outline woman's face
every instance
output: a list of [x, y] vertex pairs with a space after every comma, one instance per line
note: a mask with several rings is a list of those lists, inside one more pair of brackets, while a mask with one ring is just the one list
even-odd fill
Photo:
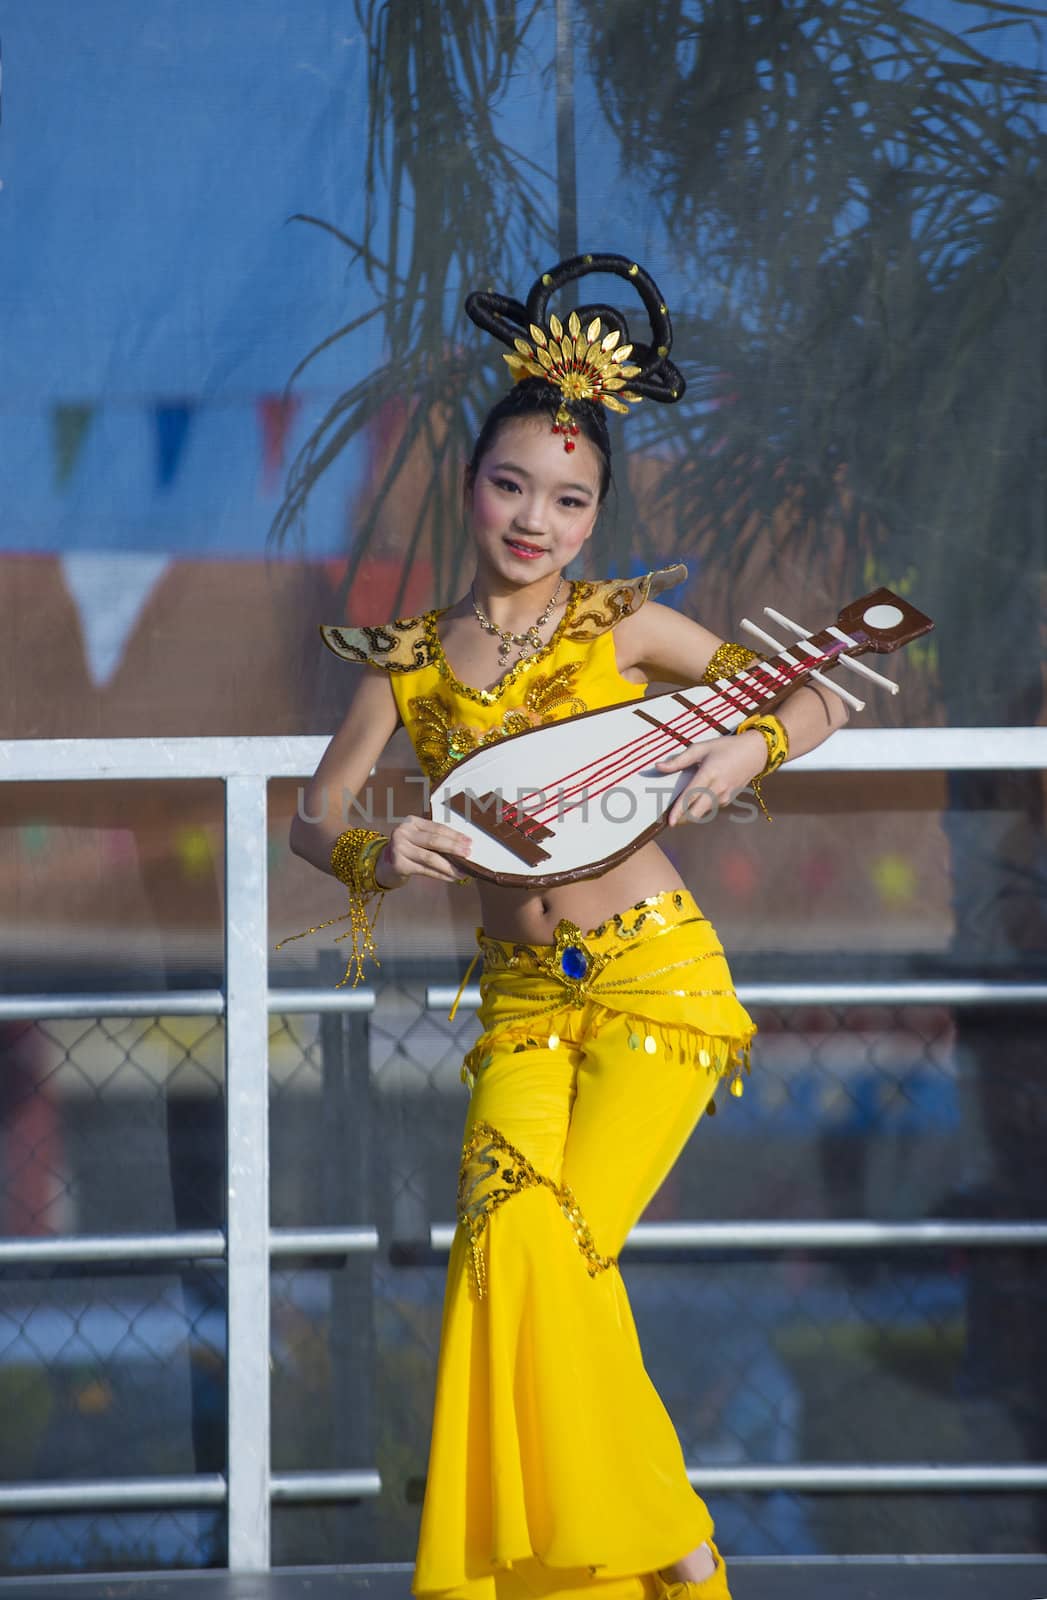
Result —
[[466, 510], [477, 547], [478, 570], [517, 585], [530, 584], [561, 569], [571, 561], [591, 534], [599, 507], [600, 457], [594, 445], [579, 433], [573, 453], [565, 453], [562, 436], [553, 434], [548, 419], [529, 416], [504, 422], [478, 464], [474, 482], [466, 490]]

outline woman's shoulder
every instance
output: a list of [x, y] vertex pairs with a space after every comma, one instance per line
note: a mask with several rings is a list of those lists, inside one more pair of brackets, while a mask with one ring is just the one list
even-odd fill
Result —
[[434, 611], [419, 616], [395, 619], [386, 623], [369, 626], [356, 626], [319, 624], [319, 630], [325, 644], [339, 657], [352, 662], [370, 665], [391, 672], [413, 672], [431, 665], [434, 659], [433, 626]]
[[625, 617], [637, 611], [650, 599], [685, 580], [688, 574], [687, 568], [682, 562], [627, 579], [583, 580], [576, 583], [572, 597], [572, 616], [564, 636], [574, 641], [586, 641], [607, 632]]
[[[442, 613], [432, 610], [416, 616], [396, 619], [386, 623], [362, 626], [318, 624], [324, 643], [342, 659], [396, 673], [414, 672], [438, 663], [440, 644], [434, 621]], [[588, 642], [615, 627], [622, 619], [636, 612], [650, 599], [687, 579], [687, 566], [679, 563], [626, 579], [622, 578], [575, 580], [562, 637], [575, 642]]]

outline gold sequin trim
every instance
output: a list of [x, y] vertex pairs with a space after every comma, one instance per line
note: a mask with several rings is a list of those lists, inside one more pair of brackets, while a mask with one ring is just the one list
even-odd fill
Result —
[[[553, 951], [553, 946], [538, 946], [521, 943], [513, 946], [507, 953], [502, 943], [482, 941], [485, 974], [508, 970], [537, 975], [557, 975], [550, 971], [550, 955], [537, 952]], [[708, 922], [706, 917], [682, 919], [647, 932], [644, 943], [648, 943], [683, 926], [697, 922]], [[598, 953], [602, 956], [601, 967], [624, 952], [613, 949]], [[690, 961], [707, 959], [711, 956], [724, 954], [721, 948], [686, 958]], [[582, 936], [585, 942], [599, 937], [610, 924], [602, 924], [596, 932]], [[618, 931], [622, 939], [631, 938], [631, 933], [624, 928]], [[664, 919], [658, 916], [657, 920], [664, 923]]]
[[666, 990], [662, 988], [647, 989], [622, 985], [613, 991], [619, 995], [633, 997], [669, 995], [673, 997], [684, 998], [732, 997], [737, 993], [733, 988], [719, 989], [701, 989], [697, 990], [681, 989]]
[[323, 640], [334, 653], [352, 662], [370, 665], [391, 672], [410, 673], [430, 665], [431, 659], [426, 643], [423, 616], [397, 619], [381, 626], [359, 627], [319, 625]]
[[[509, 954], [498, 942], [484, 948], [485, 968], [480, 992], [483, 999], [485, 980], [499, 971], [513, 970], [525, 976], [554, 978], [559, 984], [558, 990], [536, 990], [520, 997], [526, 1008], [502, 1015], [499, 1028], [566, 1006], [579, 1006], [590, 1000], [599, 1003], [602, 995], [629, 998], [669, 993], [678, 998], [734, 997], [734, 988], [672, 989], [646, 987], [646, 983], [675, 971], [696, 968], [701, 962], [725, 956], [721, 946], [656, 968], [652, 968], [630, 978], [614, 978], [613, 962], [623, 951], [592, 951], [575, 925], [562, 919], [557, 929], [557, 944], [552, 947], [521, 944], [512, 947]], [[581, 946], [588, 959], [586, 970], [579, 978], [560, 971], [559, 959], [561, 946]], [[668, 926], [657, 929], [647, 935], [649, 942], [672, 931]], [[465, 1059], [471, 1070], [470, 1055]], [[463, 1081], [468, 1081], [463, 1067]], [[605, 977], [607, 967], [613, 970]]]
[[437, 784], [461, 758], [477, 749], [505, 738], [587, 710], [587, 703], [572, 692], [575, 679], [583, 664], [576, 660], [539, 676], [528, 685], [522, 706], [506, 710], [500, 723], [487, 730], [456, 721], [454, 703], [439, 695], [415, 696], [408, 701], [408, 709], [413, 718], [409, 730], [422, 768], [432, 782]]
[[[669, 898], [677, 913], [683, 909], [685, 902], [684, 891], [660, 891], [607, 918], [582, 936], [587, 940], [601, 937], [613, 925], [621, 937], [627, 938], [643, 924], [644, 916], [640, 917], [631, 931], [625, 927], [626, 919], [636, 912], [652, 915], [659, 922], [665, 925], [666, 919], [662, 912], [648, 909], [662, 906]], [[481, 937], [481, 943], [492, 966], [520, 965], [515, 958], [520, 955], [529, 955], [532, 968], [541, 970], [539, 952], [554, 947], [522, 943], [512, 946], [512, 956], [506, 957], [503, 947], [506, 941]], [[700, 912], [697, 916], [678, 920], [670, 926], [709, 921]]]
[[[507, 688], [554, 649], [564, 635], [573, 641], [588, 641], [607, 631], [651, 596], [686, 579], [688, 569], [681, 563], [629, 580], [573, 580], [564, 613], [546, 646], [517, 664], [490, 690], [476, 689], [459, 681], [445, 656], [435, 622], [450, 608], [434, 609], [419, 616], [399, 618], [377, 626], [318, 625], [326, 646], [344, 659], [397, 673], [411, 673], [434, 665], [459, 695], [485, 705], [497, 703]], [[583, 600], [588, 607], [580, 617], [575, 614]]]
[[[724, 956], [722, 950], [712, 950], [696, 956], [692, 955], [659, 968], [647, 970], [642, 974], [643, 981], [663, 976], [670, 972], [694, 966], [700, 962]], [[595, 997], [600, 993], [621, 992], [633, 994], [642, 993], [662, 993], [663, 989], [643, 990], [636, 988], [636, 979], [614, 979], [600, 983], [593, 991]], [[725, 991], [699, 991], [704, 994], [717, 993], [734, 993], [733, 988]], [[672, 990], [673, 995], [693, 992]]]
[[422, 622], [430, 659], [455, 693], [484, 705], [497, 703], [509, 687], [538, 663], [546, 659], [558, 644], [574, 614], [578, 601], [579, 584], [572, 580], [570, 593], [562, 616], [547, 644], [533, 654], [516, 663], [499, 681], [493, 690], [478, 689], [463, 683], [458, 679], [446, 657], [436, 626], [436, 620], [444, 611], [431, 611], [423, 617]]
[[715, 687], [718, 679], [729, 678], [752, 662], [763, 659], [758, 653], [734, 641], [725, 641], [716, 648], [700, 682], [711, 687]]
[[629, 580], [582, 580], [576, 586], [576, 601], [587, 606], [574, 619], [566, 637], [573, 641], [588, 641], [611, 629], [624, 617], [639, 609], [651, 596], [679, 583], [687, 576], [687, 568], [681, 563], [671, 567], [656, 570]]
[[631, 926], [626, 926], [625, 918], [629, 913], [614, 913], [611, 918], [599, 925], [591, 937], [598, 937], [605, 933], [608, 928], [613, 926], [618, 937], [623, 940], [636, 937], [645, 926], [651, 921], [666, 927], [666, 918], [660, 911], [649, 909], [641, 912]]
[[599, 1254], [589, 1227], [569, 1185], [557, 1183], [537, 1170], [518, 1149], [491, 1124], [481, 1121], [474, 1126], [463, 1148], [458, 1186], [457, 1219], [469, 1237], [474, 1285], [478, 1298], [485, 1298], [487, 1285], [486, 1268], [481, 1240], [490, 1214], [507, 1199], [530, 1188], [543, 1185], [554, 1194], [571, 1228], [590, 1277], [617, 1264], [617, 1258]]
[[647, 600], [650, 584], [650, 575], [626, 584], [615, 580], [583, 582], [578, 585], [577, 598], [591, 603], [588, 609], [580, 613], [568, 637], [576, 641], [590, 640], [614, 627], [617, 622], [639, 608]]
[[[667, 931], [672, 928], [700, 922], [704, 923], [709, 920], [702, 915], [685, 918], [679, 918], [668, 924], [665, 915], [654, 909], [642, 910], [643, 902], [630, 909], [641, 913], [629, 927], [624, 920], [629, 916], [629, 912], [615, 913], [586, 936], [593, 939], [601, 936], [613, 925], [619, 938], [625, 940], [636, 937], [649, 921], [661, 924]], [[674, 895], [674, 903], [677, 910], [683, 909], [683, 895]]]
[[[682, 910], [685, 902], [685, 897], [683, 891], [662, 891], [646, 898], [621, 912], [615, 913], [595, 928], [590, 930], [585, 937], [592, 938], [601, 936], [610, 926], [614, 925], [621, 936], [630, 937], [635, 928], [642, 926], [643, 917], [636, 923], [634, 929], [627, 932], [624, 925], [627, 917], [633, 912], [646, 912], [648, 908], [656, 907], [671, 897], [671, 902], [676, 911]], [[688, 918], [687, 921], [708, 921], [700, 915], [695, 918]], [[656, 915], [656, 920], [665, 921], [662, 915], [659, 911]]]

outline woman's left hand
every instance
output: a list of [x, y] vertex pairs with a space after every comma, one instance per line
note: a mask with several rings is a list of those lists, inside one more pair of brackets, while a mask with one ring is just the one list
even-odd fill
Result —
[[767, 745], [763, 736], [754, 728], [739, 734], [731, 734], [698, 743], [667, 756], [656, 763], [659, 771], [674, 772], [691, 765], [695, 769], [693, 779], [673, 802], [668, 817], [670, 827], [682, 821], [700, 821], [727, 805], [764, 769], [767, 757]]

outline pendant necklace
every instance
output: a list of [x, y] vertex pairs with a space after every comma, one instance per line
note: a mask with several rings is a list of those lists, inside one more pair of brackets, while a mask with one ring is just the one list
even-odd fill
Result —
[[564, 581], [562, 575], [553, 594], [542, 613], [531, 626], [522, 633], [516, 633], [507, 629], [500, 629], [488, 619], [476, 601], [474, 588], [471, 584], [470, 594], [475, 615], [482, 628], [486, 631], [498, 635], [500, 639], [499, 656], [502, 665], [507, 661], [511, 649], [514, 644], [519, 648], [518, 661], [523, 660], [526, 654], [537, 652], [543, 645], [539, 630], [550, 618]]

